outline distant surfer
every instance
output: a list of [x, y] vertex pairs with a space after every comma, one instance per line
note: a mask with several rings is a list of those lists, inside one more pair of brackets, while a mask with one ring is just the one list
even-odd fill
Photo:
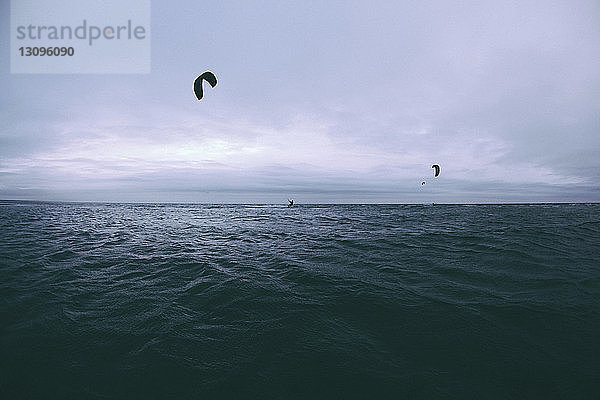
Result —
[[292, 207], [294, 204], [294, 200], [292, 199], [288, 199], [289, 205], [288, 203], [288, 207]]

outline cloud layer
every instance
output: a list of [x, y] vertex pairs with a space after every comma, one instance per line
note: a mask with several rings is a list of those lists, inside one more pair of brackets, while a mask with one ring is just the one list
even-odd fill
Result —
[[[596, 2], [535, 2], [495, 3], [466, 2], [350, 3], [221, 3], [210, 17], [195, 1], [178, 8], [154, 2], [152, 31], [153, 63], [151, 75], [0, 75], [3, 126], [0, 130], [0, 198], [27, 198], [61, 200], [143, 201], [280, 202], [291, 196], [302, 202], [404, 202], [599, 201], [600, 117], [600, 8]], [[204, 101], [195, 101], [191, 88], [194, 77], [209, 68], [219, 76], [219, 86], [206, 91]], [[432, 179], [431, 163], [442, 164], [442, 176]]]

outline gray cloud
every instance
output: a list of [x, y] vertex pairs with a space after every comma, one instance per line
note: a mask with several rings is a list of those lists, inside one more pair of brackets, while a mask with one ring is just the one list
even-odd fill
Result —
[[[599, 201], [600, 116], [600, 7], [597, 2], [383, 2], [222, 2], [209, 17], [201, 5], [190, 1], [177, 7], [165, 2], [153, 2], [152, 45], [152, 75], [10, 75], [6, 59], [0, 76], [3, 125], [0, 129], [0, 198], [85, 200], [269, 202], [295, 194], [312, 202], [378, 202], [567, 201]], [[190, 87], [195, 76], [207, 68], [216, 72], [220, 82], [200, 103], [194, 100]], [[443, 176], [421, 189], [420, 180], [429, 180], [432, 161], [443, 165]], [[6, 39], [0, 47], [8, 52]]]

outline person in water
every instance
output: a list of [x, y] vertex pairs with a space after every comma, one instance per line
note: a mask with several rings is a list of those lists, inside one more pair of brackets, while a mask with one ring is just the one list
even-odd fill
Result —
[[292, 199], [288, 199], [288, 203], [289, 201], [288, 207], [292, 207], [294, 203], [294, 200]]

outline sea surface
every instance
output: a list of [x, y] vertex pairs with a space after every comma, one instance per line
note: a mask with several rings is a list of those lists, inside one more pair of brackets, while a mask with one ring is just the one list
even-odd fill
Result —
[[0, 201], [0, 399], [315, 399], [600, 399], [600, 204], [476, 205], [299, 205], [294, 207], [243, 205], [47, 203]]

